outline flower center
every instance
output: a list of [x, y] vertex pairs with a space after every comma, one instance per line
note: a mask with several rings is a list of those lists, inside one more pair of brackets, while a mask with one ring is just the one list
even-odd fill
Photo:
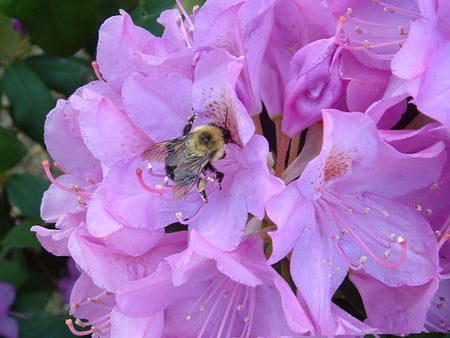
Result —
[[[189, 321], [195, 319], [203, 324], [197, 337], [208, 336], [226, 337], [231, 336], [249, 337], [252, 325], [255, 308], [255, 288], [246, 285], [240, 284], [223, 275], [213, 279], [211, 283], [199, 297], [186, 314], [185, 319]], [[212, 322], [212, 318], [219, 319]]]
[[[316, 207], [317, 216], [321, 225], [323, 230], [333, 242], [337, 250], [353, 269], [361, 269], [368, 259], [363, 253], [355, 263], [346, 251], [349, 241], [357, 245], [362, 251], [381, 265], [387, 268], [394, 269], [399, 267], [404, 261], [406, 257], [406, 239], [402, 236], [396, 234], [383, 232], [379, 227], [370, 224], [379, 224], [387, 222], [386, 218], [390, 217], [390, 213], [377, 203], [369, 199], [355, 196], [337, 197], [333, 194], [329, 192], [324, 192], [321, 199], [314, 202]], [[394, 223], [395, 219], [390, 219], [389, 224]], [[390, 262], [393, 257], [397, 257], [396, 261]]]
[[400, 4], [404, 7], [393, 6], [383, 1], [374, 0], [373, 3], [362, 8], [348, 8], [345, 14], [340, 17], [336, 33], [336, 41], [346, 49], [358, 51], [364, 51], [369, 57], [380, 60], [391, 60], [407, 39], [411, 21], [416, 20], [421, 16], [416, 4], [406, 1]]

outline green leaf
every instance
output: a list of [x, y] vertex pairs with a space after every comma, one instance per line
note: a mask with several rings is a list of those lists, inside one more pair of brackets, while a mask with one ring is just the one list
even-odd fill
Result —
[[6, 95], [10, 100], [12, 107], [11, 115], [16, 125], [35, 140], [43, 144], [43, 130], [45, 119], [47, 114], [55, 105], [55, 99], [53, 98], [49, 89], [36, 74], [21, 62], [13, 62], [4, 66], [5, 70], [3, 78], [3, 88]]
[[31, 292], [29, 293], [19, 293], [13, 307], [13, 311], [23, 314], [25, 318], [17, 318], [20, 330], [20, 337], [27, 338], [43, 337], [48, 338], [74, 338], [65, 324], [65, 320], [70, 317], [68, 314], [60, 315], [53, 314], [48, 311], [49, 303], [54, 301], [49, 292]]
[[38, 0], [0, 0], [0, 10], [7, 14], [9, 17], [14, 18], [21, 20], [25, 19], [33, 15], [35, 9], [38, 4]]
[[70, 55], [82, 48], [95, 34], [98, 27], [99, 14], [96, 1], [90, 0], [38, 0], [38, 5], [33, 16], [23, 22], [30, 34], [32, 41], [38, 45], [48, 53], [53, 55], [64, 56]]
[[40, 55], [38, 56], [33, 56], [25, 60], [25, 64], [32, 70], [51, 88], [67, 96], [73, 93], [77, 88], [94, 79], [94, 74], [89, 63], [83, 60], [73, 57], [69, 57], [65, 58], [61, 57], [55, 57], [44, 55]]
[[42, 247], [36, 237], [35, 233], [30, 231], [31, 226], [35, 223], [24, 223], [19, 225], [12, 227], [9, 231], [1, 241], [0, 243], [1, 247], [0, 257], [4, 257], [11, 249], [33, 248], [38, 250]]
[[11, 19], [7, 16], [0, 12], [0, 62], [7, 62], [13, 60], [16, 53], [16, 49], [20, 36], [20, 34], [14, 30]]
[[20, 264], [16, 262], [4, 261], [0, 260], [0, 280], [8, 282], [12, 284], [17, 288], [23, 285], [27, 278], [27, 272], [25, 268]]
[[16, 165], [27, 153], [27, 149], [19, 139], [11, 132], [4, 128], [0, 127], [0, 159], [1, 157], [0, 166], [0, 173], [10, 169]]
[[9, 229], [10, 224], [13, 222], [10, 216], [10, 207], [5, 195], [3, 193], [1, 194], [0, 195], [0, 238], [4, 236], [7, 232]]
[[40, 206], [43, 193], [49, 187], [49, 182], [41, 178], [27, 174], [14, 174], [7, 177], [6, 188], [10, 203], [15, 206], [25, 215], [36, 219], [40, 219]]
[[163, 31], [163, 26], [156, 22], [156, 20], [159, 16], [162, 11], [170, 8], [174, 8], [174, 0], [162, 0], [158, 1], [150, 0], [145, 0], [131, 12], [131, 16], [135, 24], [140, 26], [150, 31], [155, 35], [160, 36]]
[[[43, 318], [29, 320], [19, 319], [20, 338], [34, 338], [38, 337], [53, 338], [72, 338], [76, 337], [70, 332], [64, 321], [69, 318], [69, 315], [59, 315], [55, 316], [51, 316]], [[80, 337], [88, 337], [92, 335], [88, 334]]]

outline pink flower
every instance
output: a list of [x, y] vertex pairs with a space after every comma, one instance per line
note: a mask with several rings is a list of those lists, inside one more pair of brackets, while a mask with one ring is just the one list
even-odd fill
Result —
[[420, 9], [420, 17], [411, 24], [407, 40], [402, 48], [392, 60], [392, 70], [395, 75], [406, 80], [406, 84], [409, 94], [413, 97], [413, 101], [422, 112], [442, 123], [448, 125], [450, 121], [450, 112], [447, 102], [449, 91], [450, 60], [447, 56], [450, 52], [450, 34], [447, 23], [444, 18], [450, 14], [450, 7], [445, 2], [433, 1], [417, 1]]
[[[443, 23], [450, 6], [421, 0], [406, 2], [359, 1], [237, 0], [229, 2], [209, 0], [189, 17], [183, 8], [164, 11], [157, 20], [165, 27], [160, 38], [135, 25], [123, 10], [100, 27], [97, 66], [99, 80], [83, 86], [49, 113], [45, 127], [45, 139], [49, 153], [62, 174], [55, 178], [47, 160], [43, 167], [52, 184], [42, 199], [41, 214], [44, 221], [55, 224], [55, 228], [32, 227], [44, 247], [55, 255], [72, 257], [81, 273], [71, 294], [71, 312], [79, 321], [67, 323], [76, 335], [81, 326], [94, 337], [201, 336], [251, 336], [364, 334], [382, 332], [405, 333], [421, 331], [428, 315], [428, 328], [437, 323], [429, 307], [442, 293], [433, 294], [449, 272], [449, 136], [443, 104], [447, 88], [445, 50], [449, 31]], [[162, 145], [158, 155], [145, 151], [210, 123], [224, 131], [224, 146], [204, 167], [191, 169], [189, 159], [198, 155], [187, 137], [177, 144], [187, 159], [174, 165], [165, 159], [173, 149]], [[364, 322], [331, 301], [347, 275], [359, 291], [368, 317]], [[408, 97], [439, 123], [411, 121], [411, 130], [390, 130], [403, 115]], [[177, 195], [174, 166], [178, 172], [198, 173], [198, 180]], [[428, 46], [406, 61], [405, 53], [423, 42]], [[381, 301], [376, 298], [381, 291], [391, 296]], [[423, 41], [426, 31], [433, 35], [429, 43]], [[438, 55], [425, 58], [435, 46]]]
[[[121, 162], [111, 168], [101, 188], [94, 194], [92, 203], [93, 207], [88, 211], [88, 228], [92, 227], [91, 232], [105, 235], [120, 228], [124, 225], [136, 228], [159, 229], [178, 221], [189, 224], [189, 228], [195, 229], [203, 236], [222, 249], [229, 250], [237, 246], [242, 237], [249, 212], [261, 220], [264, 215], [264, 205], [269, 198], [283, 189], [283, 182], [271, 175], [266, 165], [268, 150], [267, 142], [260, 136], [255, 135], [242, 149], [235, 145], [227, 147], [227, 156], [217, 163], [216, 167], [225, 174], [222, 191], [216, 186], [211, 188], [207, 187], [209, 202], [205, 204], [201, 199], [197, 191], [191, 191], [181, 200], [171, 200], [169, 196], [148, 192], [139, 183], [135, 175], [135, 168], [145, 166], [139, 158], [131, 162]], [[154, 174], [150, 172], [145, 175], [146, 184], [151, 185], [151, 179], [156, 184], [161, 182], [159, 178], [153, 178]], [[100, 221], [105, 217], [109, 218], [107, 223]], [[108, 228], [103, 232], [102, 227]]]
[[148, 277], [129, 284], [118, 293], [118, 305], [122, 312], [132, 316], [150, 316], [162, 311], [164, 312], [164, 325], [163, 336], [259, 336], [288, 335], [296, 333], [304, 333], [312, 330], [311, 322], [285, 281], [267, 264], [262, 249], [262, 241], [255, 236], [251, 236], [242, 241], [238, 248], [230, 252], [223, 252], [198, 235], [195, 231], [191, 231], [188, 249], [178, 254], [170, 256], [158, 268], [156, 273]]
[[[335, 324], [331, 321], [330, 303], [331, 297], [347, 273], [348, 269], [363, 270], [381, 282], [393, 287], [404, 285], [420, 285], [429, 281], [437, 272], [437, 246], [431, 229], [427, 223], [411, 209], [394, 202], [392, 198], [423, 186], [439, 175], [444, 160], [442, 142], [414, 154], [401, 154], [378, 139], [375, 127], [369, 118], [360, 113], [346, 113], [330, 110], [323, 112], [324, 124], [324, 140], [320, 154], [307, 164], [299, 179], [290, 184], [283, 193], [275, 197], [268, 203], [267, 210], [269, 217], [277, 224], [278, 230], [271, 233], [274, 247], [270, 263], [282, 259], [292, 248], [291, 269], [293, 279], [324, 332], [332, 332]], [[419, 272], [415, 267], [419, 264], [423, 267]]]
[[394, 1], [393, 4], [380, 1], [356, 0], [346, 0], [342, 1], [328, 0], [329, 6], [334, 16], [340, 20], [340, 25], [336, 35], [344, 47], [349, 50], [364, 64], [372, 68], [385, 69], [389, 69], [391, 60], [401, 48], [407, 39], [411, 23], [421, 17], [421, 15], [416, 0], [406, 2]]

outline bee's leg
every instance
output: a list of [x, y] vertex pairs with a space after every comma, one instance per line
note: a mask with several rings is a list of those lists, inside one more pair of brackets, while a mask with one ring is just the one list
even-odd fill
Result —
[[202, 199], [205, 203], [209, 201], [208, 200], [207, 195], [205, 191], [206, 183], [207, 183], [205, 179], [199, 178], [197, 182], [197, 190], [200, 194]]
[[184, 136], [188, 134], [191, 131], [193, 123], [197, 117], [197, 114], [194, 110], [193, 112], [190, 117], [189, 117], [185, 126], [183, 130], [183, 134]]
[[222, 186], [221, 184], [224, 177], [224, 173], [223, 173], [219, 171], [210, 163], [208, 163], [205, 168], [206, 169], [214, 173], [216, 181], [217, 179], [219, 186], [219, 187], [222, 191]]

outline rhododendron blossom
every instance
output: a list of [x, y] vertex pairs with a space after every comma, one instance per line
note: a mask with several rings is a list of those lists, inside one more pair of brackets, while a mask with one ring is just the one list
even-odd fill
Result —
[[[69, 328], [76, 335], [90, 334], [94, 337], [228, 337], [330, 335], [399, 334], [449, 330], [446, 310], [449, 272], [450, 204], [450, 122], [446, 100], [449, 89], [448, 26], [444, 19], [450, 7], [438, 1], [304, 0], [209, 0], [189, 14], [177, 0], [178, 8], [163, 11], [157, 21], [165, 28], [160, 38], [135, 25], [125, 10], [106, 20], [100, 28], [95, 67], [98, 79], [77, 89], [69, 98], [59, 100], [45, 122], [45, 142], [53, 163], [44, 160], [43, 168], [52, 184], [42, 197], [41, 216], [52, 227], [32, 227], [43, 247], [53, 254], [73, 258], [72, 276], [78, 276], [71, 292]], [[206, 133], [193, 141], [207, 125], [218, 133], [221, 143]], [[154, 156], [142, 155], [156, 143], [160, 153]], [[355, 295], [347, 298], [345, 285], [351, 285]]]

